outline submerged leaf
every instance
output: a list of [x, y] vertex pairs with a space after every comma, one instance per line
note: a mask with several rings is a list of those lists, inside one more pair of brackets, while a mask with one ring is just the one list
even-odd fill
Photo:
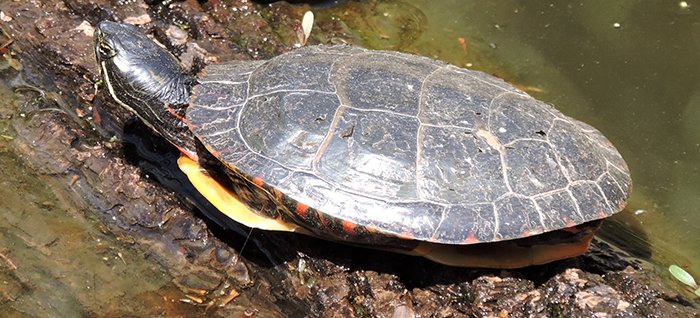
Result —
[[[680, 267], [676, 265], [671, 265], [669, 268], [669, 272], [677, 279], [682, 282], [694, 288], [698, 288], [698, 286], [693, 277], [687, 272]], [[700, 289], [695, 292], [697, 295], [700, 291]]]

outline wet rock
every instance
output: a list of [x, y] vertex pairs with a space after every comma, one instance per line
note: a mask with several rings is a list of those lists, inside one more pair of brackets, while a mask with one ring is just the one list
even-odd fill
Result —
[[654, 274], [652, 270], [637, 270], [631, 267], [628, 267], [623, 270], [608, 273], [603, 278], [610, 287], [619, 294], [630, 306], [629, 310], [642, 316], [651, 317], [663, 317], [673, 312], [681, 316], [693, 317], [698, 315], [698, 311], [685, 299], [662, 284], [660, 278]]

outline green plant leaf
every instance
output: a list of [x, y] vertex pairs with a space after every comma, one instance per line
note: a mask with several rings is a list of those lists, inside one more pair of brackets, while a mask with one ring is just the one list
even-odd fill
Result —
[[[669, 266], [669, 272], [677, 279], [685, 284], [697, 289], [699, 287], [698, 286], [694, 279], [690, 274], [680, 267], [676, 265], [673, 265]], [[700, 290], [698, 290], [694, 293], [699, 294]]]

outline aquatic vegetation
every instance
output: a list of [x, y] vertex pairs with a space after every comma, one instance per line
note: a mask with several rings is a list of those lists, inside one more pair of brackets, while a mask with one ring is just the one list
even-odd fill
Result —
[[669, 268], [669, 272], [677, 279], [683, 283], [695, 289], [695, 294], [700, 296], [700, 289], [697, 284], [692, 275], [691, 275], [686, 271], [680, 267], [676, 265], [670, 265]]

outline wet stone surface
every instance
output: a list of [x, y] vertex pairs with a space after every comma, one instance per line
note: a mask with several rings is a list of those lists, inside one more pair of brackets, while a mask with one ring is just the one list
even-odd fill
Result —
[[[176, 152], [100, 93], [95, 96], [93, 84], [99, 77], [92, 49], [92, 26], [104, 19], [133, 23], [150, 33], [190, 63], [265, 58], [290, 50], [298, 43], [299, 20], [307, 8], [278, 4], [265, 8], [246, 1], [209, 1], [201, 5], [193, 0], [156, 6], [138, 0], [119, 6], [109, 1], [7, 1], [0, 3], [0, 10], [6, 18], [1, 23], [3, 41], [13, 39], [7, 53], [24, 62], [21, 75], [13, 68], [2, 69], [3, 86], [0, 107], [0, 128], [4, 137], [0, 138], [0, 170], [3, 174], [0, 209], [0, 280], [0, 312], [19, 317], [79, 316], [96, 317], [146, 316], [277, 317], [655, 317], [691, 317], [700, 314], [689, 301], [661, 284], [652, 266], [598, 242], [583, 256], [546, 265], [506, 271], [453, 268], [412, 257], [350, 247], [292, 234], [248, 231], [211, 212], [211, 207], [186, 184], [175, 168]], [[325, 35], [316, 29], [310, 43], [337, 41], [360, 43], [343, 23], [323, 20]], [[170, 30], [172, 25], [185, 25], [187, 42], [183, 43], [182, 33]]]

